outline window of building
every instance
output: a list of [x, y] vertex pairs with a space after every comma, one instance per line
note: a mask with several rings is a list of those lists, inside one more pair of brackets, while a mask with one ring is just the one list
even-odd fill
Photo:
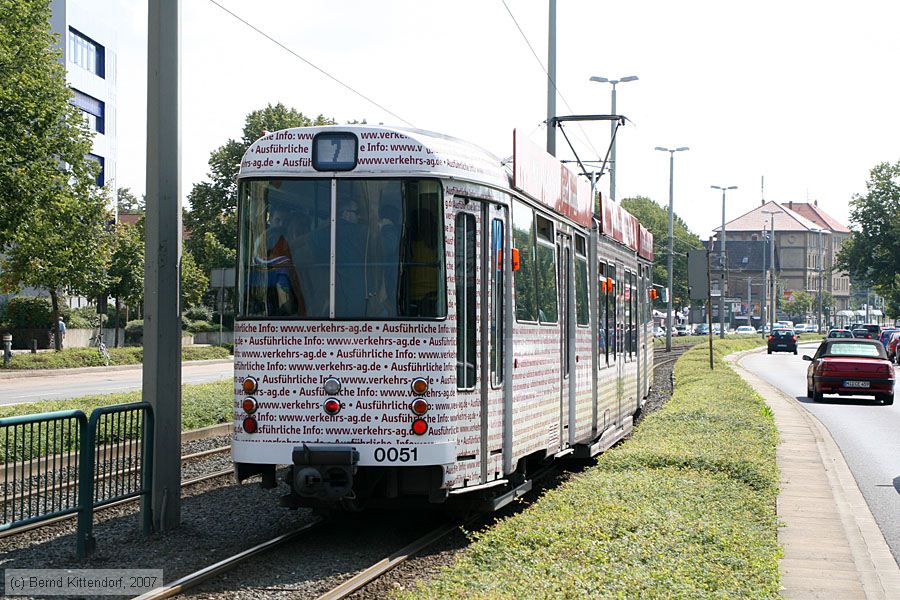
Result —
[[102, 78], [105, 78], [105, 48], [88, 37], [73, 28], [69, 28], [68, 44], [69, 58], [71, 62], [97, 75]]
[[462, 389], [474, 389], [476, 378], [476, 250], [475, 217], [468, 213], [459, 213], [456, 220], [455, 243], [456, 278], [457, 348], [457, 388]]
[[102, 187], [105, 183], [105, 161], [104, 157], [98, 155], [92, 154], [87, 154], [88, 159], [98, 163], [100, 167], [96, 177], [96, 183], [98, 187]]
[[95, 132], [100, 133], [105, 133], [105, 103], [76, 89], [73, 89], [74, 95], [71, 101], [73, 105], [80, 109], [87, 119], [90, 129]]

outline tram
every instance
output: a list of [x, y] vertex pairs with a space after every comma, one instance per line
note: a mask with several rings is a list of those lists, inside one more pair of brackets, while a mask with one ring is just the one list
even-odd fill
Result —
[[284, 473], [289, 490], [282, 505], [353, 509], [414, 503], [444, 503], [467, 498], [495, 510], [529, 489], [534, 471], [561, 456], [592, 457], [628, 434], [650, 388], [653, 372], [651, 291], [652, 235], [618, 204], [594, 198], [589, 184], [533, 143], [513, 133], [513, 158], [507, 162], [467, 142], [427, 131], [376, 126], [330, 126], [289, 129], [266, 134], [247, 149], [238, 176], [239, 230], [235, 340], [233, 461], [238, 481], [258, 474], [264, 487], [277, 487], [276, 473]]

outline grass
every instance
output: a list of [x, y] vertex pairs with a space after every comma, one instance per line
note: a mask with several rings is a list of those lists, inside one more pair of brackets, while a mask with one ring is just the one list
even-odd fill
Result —
[[[706, 343], [708, 340], [708, 336], [688, 335], [690, 336], [673, 336], [672, 341], [673, 346], [678, 346], [687, 344], [692, 345], [700, 343]], [[726, 336], [726, 340], [757, 340], [757, 346], [765, 343], [765, 339], [762, 334], [750, 335], [739, 335], [731, 334]], [[811, 333], [802, 333], [798, 335], [799, 342], [820, 341], [824, 338], [823, 334]], [[654, 337], [654, 346], [665, 346], [666, 340], [665, 336], [661, 337]], [[718, 334], [714, 334], [714, 340], [719, 340]]]
[[475, 536], [471, 545], [435, 579], [398, 593], [400, 598], [777, 598], [779, 589], [776, 499], [779, 483], [774, 451], [779, 437], [771, 414], [759, 396], [722, 362], [726, 354], [759, 346], [761, 338], [732, 338], [714, 342], [715, 371], [710, 374], [705, 345], [690, 350], [675, 365], [677, 388], [665, 407], [647, 417], [631, 439], [602, 455], [595, 466], [559, 488], [549, 491], [534, 505]]
[[[233, 384], [230, 379], [222, 382], [182, 385], [182, 430], [189, 430], [232, 421]], [[141, 390], [121, 393], [98, 395], [63, 400], [45, 401], [7, 406], [0, 406], [0, 418], [6, 417], [74, 409], [81, 410], [89, 417], [92, 410], [101, 406], [141, 402]], [[43, 455], [47, 450], [52, 453], [69, 450], [45, 443], [46, 430], [42, 431], [26, 430], [24, 445], [13, 450], [4, 446], [0, 447], [0, 461], [28, 459]], [[105, 432], [104, 441], [116, 442], [130, 438], [132, 432], [119, 429], [116, 421], [112, 420], [110, 429]], [[17, 454], [12, 455], [11, 450]]]
[[[6, 368], [12, 370], [54, 369], [102, 366], [106, 364], [102, 356], [96, 348], [73, 348], [55, 352], [25, 353], [15, 354]], [[182, 348], [182, 361], [221, 359], [229, 358], [230, 354], [228, 349], [220, 346], [186, 346]], [[142, 363], [143, 353], [143, 347], [109, 348], [110, 360], [108, 365], [129, 365]], [[0, 363], [0, 369], [4, 368]]]

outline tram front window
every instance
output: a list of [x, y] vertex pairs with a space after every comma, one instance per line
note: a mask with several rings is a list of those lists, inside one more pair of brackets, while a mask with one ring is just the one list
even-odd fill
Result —
[[[345, 318], [438, 318], [446, 316], [442, 208], [440, 183], [432, 180], [390, 180], [338, 179], [334, 204], [331, 197], [331, 180], [257, 180], [241, 183], [242, 212], [239, 263], [239, 299], [241, 317]], [[334, 234], [334, 258], [332, 266], [332, 234]], [[332, 205], [335, 210], [332, 230]]]

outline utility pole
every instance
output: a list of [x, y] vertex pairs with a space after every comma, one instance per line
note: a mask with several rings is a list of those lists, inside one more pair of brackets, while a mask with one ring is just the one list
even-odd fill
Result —
[[721, 278], [721, 285], [719, 305], [720, 339], [725, 339], [725, 317], [724, 302], [727, 284], [727, 275], [728, 267], [726, 247], [725, 214], [725, 207], [726, 191], [737, 189], [737, 186], [716, 186], [714, 185], [710, 188], [722, 191], [722, 215], [721, 238], [721, 255], [722, 259], [721, 264], [722, 271]]
[[554, 119], [556, 116], [556, 99], [557, 91], [555, 82], [556, 76], [556, 0], [549, 0], [548, 39], [548, 55], [547, 122], [547, 133], [546, 148], [548, 153], [555, 156], [556, 152], [556, 125]]
[[153, 523], [156, 531], [165, 531], [180, 525], [181, 451], [181, 356], [180, 278], [182, 210], [180, 188], [180, 68], [179, 64], [181, 0], [150, 0], [148, 9], [147, 144], [144, 306], [144, 356], [142, 398], [153, 406], [155, 418], [154, 454], [151, 496]]
[[713, 237], [710, 237], [709, 243], [707, 247], [707, 258], [706, 262], [707, 270], [707, 307], [708, 335], [709, 362], [710, 370], [714, 370], [713, 349], [712, 316], [711, 275], [710, 262], [711, 250], [713, 246]]
[[751, 285], [751, 278], [749, 275], [747, 278], [747, 326], [752, 325], [752, 312], [751, 292], [752, 294]]

